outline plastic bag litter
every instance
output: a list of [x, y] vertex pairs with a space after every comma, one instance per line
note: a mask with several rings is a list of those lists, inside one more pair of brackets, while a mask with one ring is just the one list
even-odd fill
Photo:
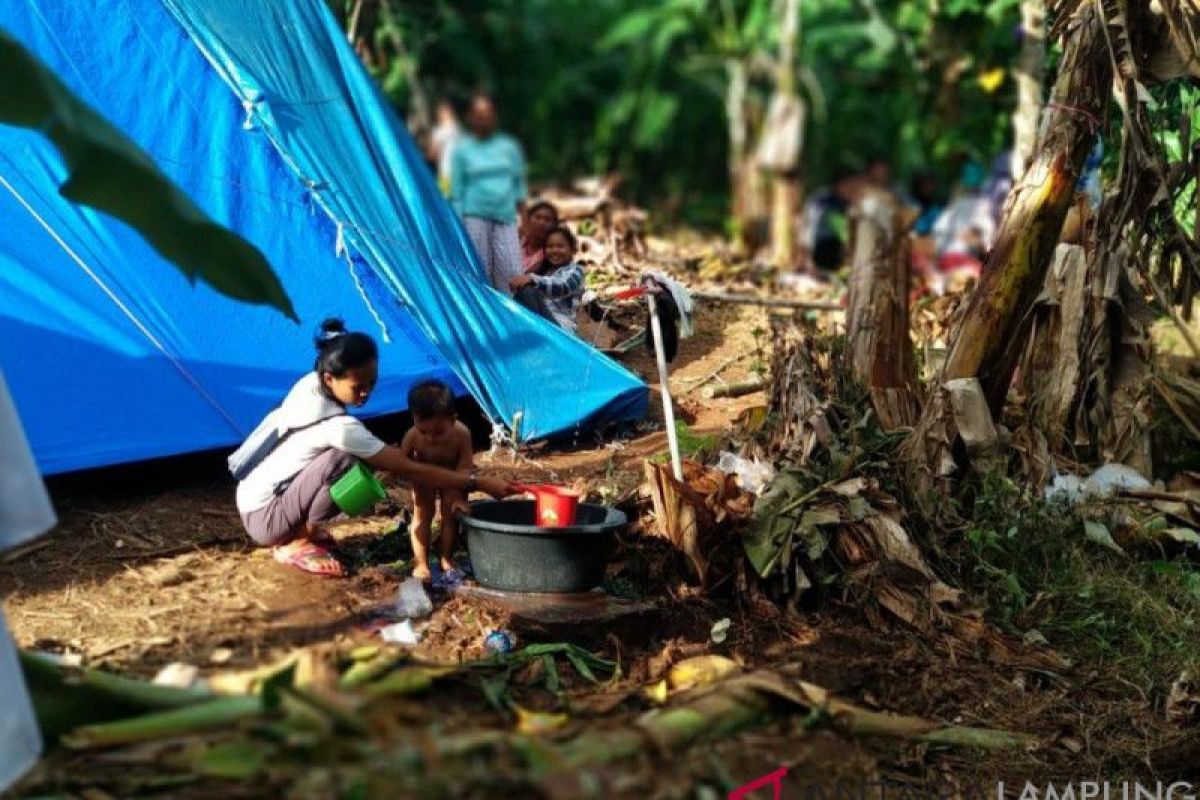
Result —
[[422, 618], [432, 613], [433, 605], [420, 579], [411, 576], [400, 584], [395, 607], [395, 612], [399, 617], [412, 618]]
[[1151, 489], [1151, 483], [1136, 470], [1123, 464], [1109, 463], [1096, 470], [1084, 483], [1084, 489], [1085, 493], [1101, 496], [1109, 496], [1118, 491], [1139, 491]]
[[1119, 491], [1138, 491], [1150, 489], [1152, 484], [1136, 470], [1123, 464], [1111, 463], [1102, 466], [1086, 479], [1067, 473], [1057, 475], [1045, 490], [1046, 500], [1061, 498], [1073, 503], [1085, 497], [1108, 497]]
[[378, 633], [385, 642], [404, 645], [415, 645], [421, 642], [421, 634], [413, 627], [411, 619], [405, 619], [400, 622], [381, 628]]
[[760, 495], [775, 476], [775, 469], [770, 463], [761, 461], [757, 459], [752, 460], [743, 458], [731, 452], [723, 451], [720, 455], [716, 468], [726, 474], [735, 474], [742, 489], [752, 494]]
[[187, 689], [197, 686], [200, 682], [200, 669], [195, 665], [179, 662], [173, 662], [160, 669], [151, 682], [156, 685]]
[[1062, 499], [1074, 504], [1083, 496], [1083, 480], [1077, 476], [1069, 473], [1064, 473], [1055, 476], [1052, 482], [1045, 488], [1044, 495], [1046, 500]]

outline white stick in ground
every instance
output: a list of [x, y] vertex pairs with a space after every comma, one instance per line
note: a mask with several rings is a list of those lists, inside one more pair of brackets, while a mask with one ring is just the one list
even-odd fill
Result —
[[646, 294], [660, 385], [666, 427], [674, 477], [678, 481], [683, 482], [682, 467], [674, 415], [672, 398], [670, 393], [668, 368], [664, 352], [662, 332], [655, 295], [657, 288], [652, 282], [646, 281], [647, 290]]

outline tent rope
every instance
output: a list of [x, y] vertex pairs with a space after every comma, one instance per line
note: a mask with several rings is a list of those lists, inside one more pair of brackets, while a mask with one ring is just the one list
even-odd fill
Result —
[[42, 227], [60, 247], [132, 323], [142, 334], [219, 414], [240, 437], [246, 433], [237, 422], [190, 372], [186, 367], [106, 284], [88, 264], [77, 254], [4, 176], [0, 173], [0, 183]]
[[335, 256], [345, 259], [349, 274], [359, 294], [362, 301], [380, 329], [384, 342], [390, 344], [392, 340], [388, 327], [371, 301], [354, 267], [354, 262], [345, 238], [345, 226], [340, 220], [337, 224], [337, 232], [335, 244]]

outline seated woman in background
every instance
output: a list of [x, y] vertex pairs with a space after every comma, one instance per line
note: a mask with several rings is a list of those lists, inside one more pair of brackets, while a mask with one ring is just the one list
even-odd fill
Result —
[[330, 494], [330, 487], [360, 461], [428, 488], [468, 494], [477, 489], [499, 498], [513, 493], [513, 487], [503, 480], [418, 462], [402, 449], [384, 444], [346, 409], [365, 405], [375, 387], [378, 375], [378, 348], [367, 334], [347, 331], [341, 319], [323, 321], [316, 339], [317, 358], [313, 369], [297, 381], [279, 407], [269, 413], [250, 438], [270, 428], [278, 436], [271, 447], [241, 478], [236, 491], [236, 504], [246, 531], [257, 545], [272, 547], [275, 560], [311, 573], [335, 577], [345, 572], [329, 549], [334, 543], [325, 524], [340, 513]]
[[560, 226], [550, 231], [545, 240], [545, 257], [536, 271], [511, 278], [510, 287], [517, 302], [567, 331], [574, 333], [577, 328], [577, 309], [584, 290], [585, 276], [582, 267], [573, 261], [577, 246], [575, 236], [566, 227]]
[[545, 244], [548, 234], [558, 226], [558, 211], [549, 201], [537, 201], [526, 209], [520, 232], [521, 255], [525, 272], [535, 272], [540, 268], [545, 258]]

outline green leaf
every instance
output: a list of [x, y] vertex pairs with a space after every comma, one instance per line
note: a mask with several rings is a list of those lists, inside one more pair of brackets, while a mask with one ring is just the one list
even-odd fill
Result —
[[558, 694], [561, 689], [561, 684], [556, 665], [553, 655], [548, 653], [542, 655], [540, 659], [543, 667], [543, 680], [546, 690], [554, 694]]
[[643, 149], [650, 149], [655, 147], [673, 120], [679, 105], [679, 99], [672, 95], [658, 95], [649, 102], [643, 111], [634, 137], [635, 145]]
[[261, 695], [264, 708], [270, 711], [278, 709], [282, 704], [284, 691], [294, 686], [297, 666], [297, 661], [293, 659], [289, 661], [277, 671], [262, 682]]
[[268, 753], [265, 746], [247, 741], [235, 741], [215, 745], [200, 755], [192, 764], [193, 769], [202, 774], [213, 777], [237, 780], [250, 778], [259, 773], [265, 764]]
[[0, 74], [6, 76], [0, 94], [0, 123], [35, 129], [45, 134], [58, 150], [70, 174], [59, 192], [67, 199], [109, 214], [131, 226], [160, 254], [193, 281], [201, 279], [220, 292], [240, 301], [270, 305], [298, 322], [292, 303], [262, 253], [247, 241], [211, 220], [157, 168], [151, 159], [111, 124], [72, 94], [68, 87], [11, 37], [0, 32]]
[[673, 45], [689, 31], [690, 27], [688, 20], [681, 17], [673, 17], [664, 21], [655, 33], [651, 47], [651, 55], [656, 59], [662, 59], [666, 57]]
[[663, 22], [662, 15], [657, 8], [643, 8], [632, 12], [620, 20], [597, 44], [597, 49], [601, 51], [610, 50], [619, 46], [635, 44], [646, 38], [651, 32]]
[[480, 681], [480, 689], [488, 703], [497, 711], [504, 711], [509, 705], [509, 682], [511, 675], [511, 670], [490, 677], [484, 678]]
[[1085, 534], [1089, 540], [1101, 545], [1122, 555], [1125, 555], [1125, 551], [1114, 541], [1107, 527], [1102, 523], [1092, 520], [1083, 520]]
[[223, 697], [184, 707], [140, 716], [125, 720], [82, 726], [61, 739], [68, 747], [82, 749], [165, 739], [188, 735], [207, 730], [230, 728], [243, 720], [260, 716], [265, 708], [260, 697], [250, 695]]
[[1188, 544], [1200, 545], [1200, 533], [1190, 528], [1184, 527], [1171, 527], [1163, 530], [1162, 534], [1177, 542]]

